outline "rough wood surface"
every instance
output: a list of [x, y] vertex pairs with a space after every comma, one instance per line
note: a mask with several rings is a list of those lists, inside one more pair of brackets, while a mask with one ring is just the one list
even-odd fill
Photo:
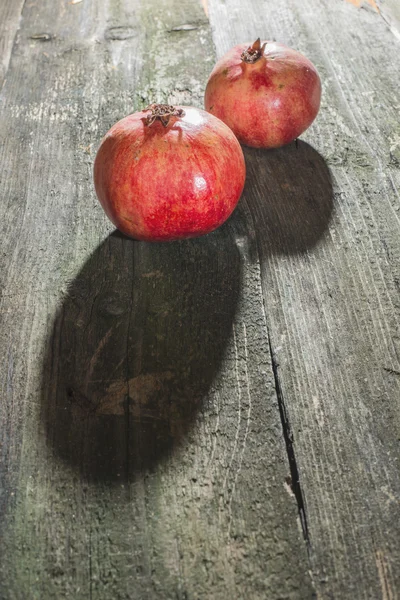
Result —
[[0, 91], [4, 80], [8, 67], [15, 38], [20, 22], [21, 12], [24, 2], [24, 0], [17, 0], [13, 2], [9, 1], [4, 1], [0, 3]]
[[0, 147], [1, 303], [0, 514], [0, 597], [5, 600], [104, 599], [312, 598], [314, 591], [296, 500], [289, 483], [290, 471], [270, 353], [253, 225], [245, 201], [227, 225], [204, 239], [166, 245], [139, 244], [114, 234], [94, 195], [91, 172], [94, 154], [101, 137], [117, 119], [154, 100], [202, 105], [203, 86], [215, 59], [209, 23], [199, 2], [167, 0], [146, 2], [85, 0], [75, 3], [46, 1], [26, 4], [1, 97]]
[[[248, 182], [246, 200], [255, 226], [267, 318], [279, 395], [285, 407], [293, 454], [300, 477], [300, 490], [307, 520], [311, 567], [319, 598], [393, 600], [400, 595], [400, 347], [399, 322], [400, 197], [399, 42], [376, 10], [362, 10], [343, 2], [278, 0], [260, 12], [253, 2], [211, 0], [209, 9], [218, 56], [235, 43], [257, 37], [275, 38], [304, 52], [318, 66], [323, 84], [323, 105], [317, 121], [304, 137], [305, 142], [272, 152], [246, 151]], [[333, 189], [329, 190], [327, 167], [329, 167]]]
[[[0, 14], [15, 15], [2, 28], [10, 33], [1, 58], [8, 71], [0, 97], [1, 348], [0, 461], [0, 596], [3, 600], [206, 598], [396, 600], [400, 594], [400, 362], [399, 307], [400, 211], [399, 40], [370, 1], [358, 6], [338, 0], [277, 0], [261, 6], [249, 1], [149, 0], [55, 2], [26, 3], [9, 64], [10, 45], [17, 29], [17, 5], [2, 2]], [[273, 152], [245, 150], [248, 174], [243, 200], [229, 223], [212, 235], [193, 241], [163, 245], [136, 243], [115, 234], [94, 197], [91, 172], [95, 151], [102, 135], [118, 119], [153, 100], [202, 105], [202, 92], [215, 58], [237, 42], [260, 36], [274, 38], [305, 52], [319, 69], [324, 88], [320, 117], [299, 143]]]
[[[378, 6], [380, 13], [382, 17], [389, 27], [391, 31], [399, 41], [400, 39], [400, 3], [396, 0], [379, 0]], [[392, 55], [390, 53], [389, 57]]]

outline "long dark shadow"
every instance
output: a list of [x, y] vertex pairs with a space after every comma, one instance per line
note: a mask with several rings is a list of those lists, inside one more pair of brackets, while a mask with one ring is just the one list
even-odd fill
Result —
[[177, 449], [189, 431], [219, 369], [229, 340], [238, 300], [241, 276], [241, 259], [227, 224], [215, 232], [200, 239], [161, 244], [134, 242], [115, 231], [98, 247], [72, 283], [55, 319], [43, 369], [43, 410], [48, 442], [56, 456], [75, 468], [84, 478], [118, 482], [149, 470]]

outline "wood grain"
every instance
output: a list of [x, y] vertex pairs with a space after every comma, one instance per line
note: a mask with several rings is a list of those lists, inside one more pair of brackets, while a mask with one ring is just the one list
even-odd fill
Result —
[[[245, 196], [256, 230], [267, 318], [277, 382], [286, 413], [307, 522], [312, 571], [319, 598], [398, 598], [400, 587], [400, 489], [399, 300], [400, 218], [399, 172], [400, 146], [398, 71], [400, 66], [399, 42], [378, 14], [338, 2], [278, 0], [259, 12], [253, 2], [221, 2], [210, 1], [210, 14], [218, 56], [234, 44], [261, 37], [275, 39], [301, 50], [316, 64], [323, 82], [323, 102], [320, 115], [301, 143], [272, 152], [246, 150], [249, 184]], [[333, 198], [329, 198], [329, 180], [325, 160], [333, 186]]]
[[[202, 91], [214, 58], [210, 27], [199, 2], [166, 0], [145, 2], [84, 0], [77, 4], [49, 1], [27, 3], [1, 98], [0, 146], [1, 222], [1, 354], [2, 400], [0, 406], [1, 449], [0, 594], [1, 599], [138, 599], [313, 598], [313, 585], [296, 500], [289, 483], [290, 471], [269, 347], [254, 229], [245, 202], [224, 228], [202, 239], [166, 245], [136, 243], [113, 232], [93, 193], [92, 168], [95, 151], [103, 134], [116, 120], [151, 101], [202, 104]], [[32, 32], [46, 32], [49, 40], [31, 39]]]
[[22, 8], [24, 4], [24, 0], [16, 0], [15, 2], [5, 1], [0, 4], [0, 90], [7, 72], [11, 55], [13, 45], [20, 22]]
[[379, 0], [378, 6], [382, 17], [389, 27], [391, 31], [399, 41], [400, 39], [400, 7], [399, 3], [395, 0]]

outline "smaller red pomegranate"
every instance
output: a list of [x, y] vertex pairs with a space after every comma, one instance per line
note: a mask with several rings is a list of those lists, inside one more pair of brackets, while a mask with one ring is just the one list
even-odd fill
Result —
[[138, 240], [155, 241], [168, 241], [199, 236], [211, 232], [222, 224], [234, 210], [242, 192], [245, 179], [245, 165], [242, 150], [235, 136], [223, 122], [203, 110], [191, 107], [155, 104], [142, 111], [129, 115], [114, 125], [105, 136], [97, 153], [94, 165], [94, 182], [97, 195], [107, 215], [117, 228], [125, 234]]
[[235, 46], [217, 62], [208, 81], [205, 94], [205, 108], [228, 125], [243, 145], [262, 148], [276, 148], [293, 141], [311, 125], [319, 110], [321, 94], [321, 85], [319, 76], [315, 67], [304, 55], [281, 44], [267, 41], [262, 43], [259, 38], [253, 45], [244, 44]]

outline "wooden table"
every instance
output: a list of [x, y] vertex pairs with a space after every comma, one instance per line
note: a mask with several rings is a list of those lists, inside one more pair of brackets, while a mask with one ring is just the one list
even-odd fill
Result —
[[[0, 596], [2, 600], [292, 599], [393, 600], [400, 598], [400, 117], [400, 10], [396, 1], [320, 0], [211, 0], [209, 5], [199, 0], [2, 0], [0, 7], [0, 47], [1, 315]], [[97, 201], [92, 184], [92, 162], [101, 137], [115, 121], [153, 101], [201, 106], [205, 83], [215, 60], [234, 44], [258, 37], [277, 39], [304, 52], [317, 66], [324, 86], [319, 118], [298, 144], [268, 152], [245, 149], [248, 180], [239, 207], [225, 226], [205, 238], [169, 244], [136, 243], [114, 232]]]

